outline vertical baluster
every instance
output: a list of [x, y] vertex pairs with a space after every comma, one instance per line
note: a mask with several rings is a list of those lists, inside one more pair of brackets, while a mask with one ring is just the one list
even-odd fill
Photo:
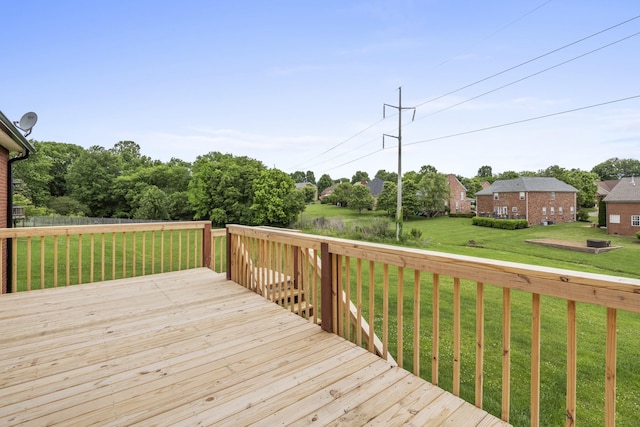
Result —
[[511, 297], [509, 288], [503, 288], [503, 332], [502, 330], [503, 340], [502, 369], [502, 409], [501, 416], [504, 421], [509, 422], [510, 402], [510, 363], [511, 321]]
[[606, 357], [605, 368], [606, 372], [605, 389], [605, 426], [610, 427], [615, 426], [616, 398], [616, 367], [617, 337], [617, 310], [613, 308], [607, 308], [606, 335]]
[[540, 294], [533, 293], [532, 296], [532, 326], [531, 349], [531, 418], [530, 425], [533, 427], [539, 426], [540, 400], [540, 361], [541, 339], [541, 301]]
[[383, 353], [382, 357], [386, 360], [388, 359], [388, 332], [389, 312], [388, 314], [389, 306], [389, 283], [388, 264], [384, 263], [383, 266], [383, 326]]
[[567, 386], [566, 409], [566, 426], [571, 427], [575, 426], [576, 416], [577, 392], [577, 339], [576, 302], [569, 300], [567, 303]]
[[478, 281], [476, 288], [476, 364], [475, 387], [475, 405], [479, 408], [483, 408], [483, 402], [484, 356], [484, 324], [485, 320], [484, 311], [484, 284]]
[[453, 282], [453, 314], [454, 318], [453, 337], [453, 393], [456, 397], [460, 395], [461, 347], [461, 312], [460, 289], [460, 280], [458, 277], [454, 277]]
[[413, 371], [416, 376], [420, 376], [420, 298], [421, 294], [420, 290], [421, 286], [420, 281], [420, 270], [415, 269], [414, 272], [414, 309], [413, 331], [414, 335], [413, 350], [413, 361], [414, 369]]
[[437, 386], [439, 381], [439, 328], [440, 324], [439, 319], [440, 318], [439, 309], [440, 304], [439, 297], [439, 274], [433, 274], [433, 303], [432, 301], [433, 307], [432, 333], [433, 337], [432, 346], [432, 384]]
[[375, 317], [375, 279], [374, 275], [375, 273], [374, 268], [375, 265], [373, 261], [369, 261], [369, 308], [368, 306], [369, 313], [369, 317], [368, 322], [369, 322], [368, 347], [368, 352], [374, 353], [375, 349], [374, 341], [375, 335], [374, 323]]
[[404, 289], [404, 270], [402, 267], [398, 267], [397, 276], [398, 274], [397, 299], [397, 362], [399, 367], [403, 367], [403, 303], [404, 295], [403, 297]]

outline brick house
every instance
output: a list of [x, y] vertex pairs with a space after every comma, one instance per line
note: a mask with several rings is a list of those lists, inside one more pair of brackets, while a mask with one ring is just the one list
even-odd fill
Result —
[[450, 191], [450, 196], [448, 201], [447, 199], [447, 204], [450, 213], [470, 213], [472, 210], [471, 201], [467, 199], [467, 189], [457, 178], [455, 174], [447, 174], [447, 181]]
[[634, 177], [626, 177], [621, 179], [608, 193], [603, 200], [606, 205], [606, 216], [607, 234], [621, 235], [626, 236], [635, 236], [640, 229], [640, 180]]
[[[8, 118], [0, 111], [0, 227], [12, 228], [12, 181], [11, 166], [13, 162], [28, 158], [30, 152], [34, 151], [33, 145], [25, 138]], [[8, 261], [9, 257], [7, 241], [2, 242], [2, 261], [1, 293], [7, 293]]]
[[478, 216], [490, 216], [498, 218], [521, 219], [526, 219], [530, 225], [543, 224], [551, 224], [559, 222], [571, 222], [576, 220], [577, 202], [577, 189], [555, 178], [545, 177], [521, 177], [514, 179], [496, 181], [488, 187], [476, 193], [476, 207]]

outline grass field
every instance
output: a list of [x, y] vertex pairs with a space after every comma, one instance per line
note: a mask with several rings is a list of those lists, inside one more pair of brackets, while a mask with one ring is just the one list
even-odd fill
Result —
[[[640, 278], [640, 240], [636, 238], [607, 235], [604, 229], [592, 228], [589, 223], [580, 222], [566, 223], [549, 226], [536, 226], [519, 230], [501, 230], [483, 227], [473, 226], [470, 218], [459, 218], [439, 217], [435, 218], [413, 217], [404, 222], [404, 235], [408, 234], [413, 228], [423, 233], [419, 241], [412, 240], [407, 243], [411, 246], [429, 250], [552, 267], [626, 277]], [[376, 219], [387, 218], [384, 212], [368, 211], [359, 214], [355, 211], [330, 205], [313, 204], [308, 206], [302, 216], [303, 223], [311, 223], [316, 218], [329, 218], [335, 221], [341, 220], [349, 227], [354, 227], [359, 224], [366, 224]], [[584, 253], [535, 245], [524, 242], [529, 239], [540, 239], [549, 238], [582, 242], [590, 238], [610, 240], [612, 245], [622, 247], [614, 251], [597, 254]], [[394, 228], [395, 224], [391, 218], [389, 227]], [[310, 232], [322, 232], [317, 230], [305, 229]], [[395, 244], [393, 239], [384, 243]], [[468, 244], [472, 239], [475, 245]]]
[[[470, 219], [445, 217], [430, 219], [416, 217], [404, 223], [405, 234], [413, 228], [422, 232], [421, 239], [408, 242], [412, 246], [430, 250], [582, 271], [636, 278], [640, 278], [640, 246], [635, 238], [608, 236], [604, 231], [579, 222], [544, 227], [539, 226], [521, 230], [500, 230], [473, 226]], [[604, 425], [605, 333], [606, 309], [578, 303], [578, 398], [577, 423], [581, 425]], [[542, 321], [541, 414], [542, 425], [563, 425], [565, 421], [566, 367], [566, 301], [548, 297], [542, 297]], [[512, 395], [510, 422], [515, 425], [529, 425], [531, 326], [531, 294], [512, 290], [512, 376], [511, 381]], [[618, 312], [617, 425], [635, 425], [640, 408], [640, 341], [637, 332], [640, 327], [640, 316], [634, 313]], [[485, 285], [485, 363], [484, 408], [495, 415], [500, 415], [501, 405], [502, 309], [502, 290], [494, 286]], [[475, 284], [462, 280], [462, 320], [461, 397], [473, 403], [474, 395], [476, 341], [475, 336]], [[440, 284], [441, 318], [440, 345], [440, 385], [451, 392], [453, 363], [453, 282], [451, 278], [443, 278]], [[431, 380], [432, 281], [430, 275], [423, 275], [420, 284], [420, 349], [420, 373], [426, 380]], [[313, 223], [314, 218], [325, 218], [341, 225], [349, 238], [349, 231], [379, 220], [384, 213], [367, 211], [362, 214], [333, 206], [315, 204], [308, 207], [302, 215], [302, 224]], [[413, 371], [413, 349], [414, 333], [412, 325], [414, 306], [413, 271], [404, 271], [403, 292], [403, 337], [404, 367]], [[540, 238], [582, 241], [588, 238], [603, 238], [622, 248], [606, 253], [592, 254], [545, 247], [529, 244], [524, 240]], [[390, 269], [390, 346], [392, 354], [397, 354], [397, 321], [398, 287], [397, 271]], [[381, 312], [381, 268], [374, 271], [377, 312]], [[377, 335], [382, 334], [382, 319], [376, 317], [375, 326]], [[355, 266], [351, 264], [351, 278], [356, 277]], [[363, 300], [368, 299], [368, 290], [365, 285]], [[368, 283], [368, 271], [362, 283]], [[356, 288], [352, 286], [352, 298]]]

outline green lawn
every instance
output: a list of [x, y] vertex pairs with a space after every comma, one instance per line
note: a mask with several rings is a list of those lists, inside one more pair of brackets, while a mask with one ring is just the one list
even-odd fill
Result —
[[[640, 277], [640, 244], [635, 242], [639, 239], [605, 235], [604, 231], [579, 222], [544, 227], [538, 226], [522, 230], [502, 230], [472, 226], [471, 219], [445, 217], [430, 219], [416, 217], [404, 223], [405, 234], [413, 228], [422, 232], [421, 240], [408, 242], [412, 247], [538, 265], [636, 278]], [[578, 398], [577, 421], [579, 425], [604, 425], [605, 309], [585, 304], [578, 304]], [[565, 421], [566, 365], [566, 301], [549, 297], [542, 297], [542, 318], [541, 415], [542, 425], [563, 425]], [[635, 425], [640, 408], [640, 357], [640, 316], [634, 313], [618, 312], [617, 425]], [[510, 422], [515, 425], [529, 425], [531, 326], [531, 294], [512, 290], [512, 374], [511, 382], [512, 396]], [[485, 285], [485, 363], [484, 408], [499, 417], [501, 408], [502, 302], [502, 288]], [[476, 344], [475, 339], [475, 283], [461, 281], [462, 317], [461, 397], [473, 403], [474, 393]], [[440, 386], [451, 391], [453, 362], [453, 279], [440, 278]], [[431, 380], [432, 310], [432, 276], [424, 273], [421, 277], [420, 332], [420, 373], [426, 380]], [[333, 206], [313, 204], [303, 213], [302, 222], [308, 224], [321, 217], [337, 222], [342, 219], [346, 229], [354, 229], [375, 221], [385, 213], [375, 212], [357, 212]], [[551, 238], [580, 241], [590, 238], [603, 238], [622, 248], [610, 252], [598, 254], [581, 253], [529, 244], [526, 239]], [[403, 293], [403, 335], [404, 367], [413, 371], [413, 324], [414, 300], [413, 271], [404, 272]], [[397, 269], [390, 268], [390, 294], [389, 298], [390, 352], [397, 355], [397, 318], [398, 288]], [[381, 267], [375, 270], [376, 313], [382, 312]], [[377, 336], [382, 335], [382, 317], [374, 321]], [[351, 277], [356, 278], [355, 264], [352, 260]], [[363, 283], [368, 284], [369, 271], [365, 271]], [[365, 285], [363, 300], [368, 301], [368, 289]], [[351, 295], [354, 300], [356, 289], [352, 282]]]
[[[412, 229], [419, 230], [422, 234], [420, 241], [408, 241], [409, 246], [430, 250], [552, 267], [635, 278], [640, 278], [640, 240], [636, 238], [607, 235], [605, 230], [590, 227], [590, 223], [576, 222], [546, 226], [536, 226], [519, 230], [503, 230], [473, 226], [470, 218], [455, 218], [443, 217], [433, 218], [413, 217], [404, 222], [404, 235], [409, 234]], [[312, 223], [314, 218], [322, 217], [336, 221], [343, 220], [347, 226], [369, 223], [375, 219], [386, 217], [384, 212], [366, 211], [360, 214], [353, 210], [329, 205], [314, 204], [308, 206], [302, 215], [303, 223]], [[612, 245], [622, 247], [614, 251], [597, 254], [584, 253], [539, 246], [524, 242], [529, 239], [540, 239], [551, 238], [583, 242], [591, 238], [610, 240]], [[391, 218], [390, 228], [396, 227]], [[314, 230], [305, 228], [305, 231], [314, 232]], [[468, 244], [472, 239], [476, 245]], [[394, 240], [385, 243], [395, 244]]]

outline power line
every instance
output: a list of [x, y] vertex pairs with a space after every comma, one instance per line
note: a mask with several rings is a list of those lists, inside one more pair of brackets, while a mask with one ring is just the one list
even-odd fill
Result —
[[523, 81], [571, 62], [611, 46], [636, 36], [640, 34], [640, 31], [623, 38], [580, 55], [529, 75], [493, 89], [473, 97], [457, 103], [436, 111], [424, 116], [419, 117], [418, 120], [430, 117], [441, 112], [451, 109], [463, 104], [479, 98]]
[[[422, 106], [476, 85], [521, 67], [587, 40], [638, 19], [640, 14], [633, 17], [560, 47], [491, 75], [426, 101], [416, 105], [416, 107]], [[571, 61], [570, 60], [513, 82], [477, 96], [468, 100], [454, 105], [420, 118], [425, 118], [437, 113], [454, 107], [478, 98], [479, 97], [494, 92], [510, 85], [526, 79]], [[364, 133], [385, 120], [385, 117], [328, 149], [313, 158], [320, 157], [343, 145]], [[290, 168], [292, 170], [296, 169], [314, 160], [310, 159]], [[524, 17], [545, 5], [552, 0], [548, 0], [522, 17]], [[306, 167], [310, 167], [325, 163], [334, 159], [334, 158]], [[574, 60], [598, 50], [597, 49], [572, 59]], [[349, 151], [353, 151], [361, 146], [358, 146]], [[600, 50], [611, 45], [611, 44], [600, 48]], [[637, 33], [626, 38], [639, 34]], [[501, 31], [501, 28], [495, 32]], [[513, 25], [511, 23], [506, 26]]]
[[470, 46], [462, 50], [438, 64], [438, 66], [441, 66], [448, 62], [453, 58], [458, 55], [473, 48], [478, 45], [521, 20], [543, 7], [553, 0], [548, 0], [543, 3], [530, 10], [523, 15], [519, 17], [498, 29], [488, 35]]
[[[575, 112], [598, 107], [640, 98], [640, 94], [632, 96], [590, 105], [562, 111], [534, 117], [524, 119], [506, 123], [486, 127], [458, 133], [422, 140], [404, 144], [406, 146], [414, 145], [452, 138], [485, 131], [538, 120]], [[328, 171], [333, 170], [345, 166], [383, 151], [385, 149], [379, 149], [356, 158], [332, 167], [332, 168], [325, 170]]]
[[640, 94], [628, 97], [591, 105], [553, 113], [506, 123], [458, 133], [414, 142], [405, 144], [405, 146], [413, 145], [445, 139], [461, 136], [484, 131], [490, 130], [513, 125], [542, 119], [561, 115], [598, 107], [611, 104], [630, 100], [640, 98]]
[[631, 18], [597, 32], [589, 35], [573, 42], [538, 56], [516, 65], [466, 85], [416, 105], [418, 107], [435, 101], [456, 93], [503, 74], [555, 53], [606, 32], [640, 18], [640, 14]]

